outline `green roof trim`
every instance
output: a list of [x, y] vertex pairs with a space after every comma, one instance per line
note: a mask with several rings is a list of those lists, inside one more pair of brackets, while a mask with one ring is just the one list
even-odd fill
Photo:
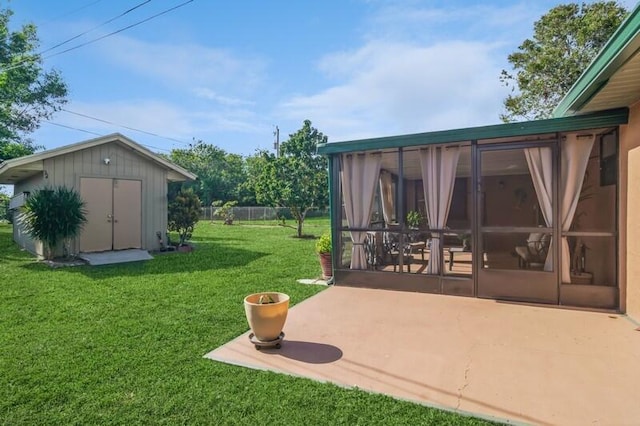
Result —
[[462, 142], [476, 140], [503, 138], [583, 130], [615, 126], [628, 123], [629, 108], [618, 109], [581, 115], [524, 122], [517, 122], [486, 126], [412, 134], [348, 141], [319, 144], [318, 149], [319, 154], [331, 154], [424, 145]]
[[553, 117], [561, 117], [578, 113], [582, 107], [598, 93], [621, 66], [625, 64], [640, 48], [640, 39], [638, 35], [640, 27], [640, 2], [611, 37], [606, 44], [578, 79], [556, 107], [553, 112]]

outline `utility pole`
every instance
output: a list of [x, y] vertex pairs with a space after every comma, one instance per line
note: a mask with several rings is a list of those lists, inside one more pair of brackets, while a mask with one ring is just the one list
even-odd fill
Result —
[[274, 133], [275, 139], [274, 144], [274, 148], [276, 152], [276, 157], [279, 157], [280, 155], [280, 150], [279, 133], [279, 129], [277, 125], [276, 124]]

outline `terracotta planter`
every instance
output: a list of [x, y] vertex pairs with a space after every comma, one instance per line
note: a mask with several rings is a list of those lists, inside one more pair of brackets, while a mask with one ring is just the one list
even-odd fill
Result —
[[[244, 300], [245, 311], [248, 323], [256, 339], [264, 342], [273, 341], [279, 338], [285, 323], [288, 311], [289, 301], [289, 296], [283, 293], [273, 292], [266, 292], [248, 295]], [[259, 304], [260, 296], [269, 296], [275, 303], [267, 303]]]
[[193, 247], [190, 245], [180, 245], [182, 246], [178, 246], [178, 252], [184, 252], [186, 253], [191, 252], [193, 251]]
[[323, 279], [327, 280], [333, 276], [332, 263], [332, 257], [330, 253], [321, 253], [319, 254], [320, 260], [320, 264], [321, 266]]

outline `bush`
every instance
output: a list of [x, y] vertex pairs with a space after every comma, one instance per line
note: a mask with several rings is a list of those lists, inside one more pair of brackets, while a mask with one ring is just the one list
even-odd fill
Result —
[[227, 201], [223, 205], [221, 201], [215, 201], [212, 203], [212, 207], [218, 207], [214, 215], [219, 218], [223, 220], [225, 225], [229, 225], [233, 224], [234, 217], [233, 208], [239, 203], [236, 201]]
[[331, 241], [331, 237], [329, 233], [325, 233], [320, 237], [316, 243], [315, 248], [317, 253], [320, 254], [324, 254], [331, 253], [332, 245]]
[[45, 257], [51, 259], [58, 243], [62, 241], [65, 256], [69, 255], [70, 249], [69, 240], [79, 235], [83, 225], [87, 222], [85, 204], [77, 191], [61, 186], [56, 188], [45, 188], [35, 191], [27, 198], [22, 210], [24, 214], [24, 224], [29, 235], [35, 239], [42, 241], [45, 247]]
[[191, 238], [195, 225], [199, 219], [201, 207], [201, 203], [197, 195], [190, 189], [185, 190], [181, 190], [169, 204], [168, 209], [168, 230], [178, 232], [180, 240], [178, 245], [183, 246], [187, 240]]

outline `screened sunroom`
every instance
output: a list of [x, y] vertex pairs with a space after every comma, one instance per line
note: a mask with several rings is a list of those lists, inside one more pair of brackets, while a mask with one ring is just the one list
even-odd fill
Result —
[[598, 308], [617, 308], [619, 303], [618, 218], [618, 127], [628, 121], [628, 109], [529, 122], [324, 144], [318, 150], [329, 157], [330, 172], [334, 284]]

